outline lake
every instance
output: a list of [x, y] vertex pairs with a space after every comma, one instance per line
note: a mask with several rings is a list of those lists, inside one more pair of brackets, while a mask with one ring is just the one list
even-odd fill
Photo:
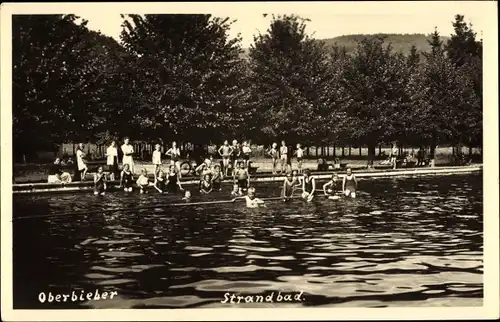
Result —
[[[360, 179], [358, 199], [332, 201], [318, 195], [311, 204], [296, 199], [286, 203], [268, 200], [266, 209], [245, 209], [243, 202], [185, 207], [162, 207], [129, 212], [96, 213], [15, 220], [13, 224], [14, 250], [14, 296], [14, 309], [95, 308], [295, 307], [331, 306], [336, 307], [437, 306], [481, 306], [483, 295], [483, 202], [482, 173], [474, 174], [402, 178]], [[99, 198], [89, 193], [32, 195], [17, 195], [13, 197], [14, 217], [54, 214], [72, 211], [91, 211], [111, 208], [149, 206], [179, 200], [182, 196], [112, 192]], [[273, 293], [302, 292], [301, 301], [290, 303], [256, 303], [222, 304], [225, 294], [266, 295]], [[39, 292], [57, 294], [83, 290], [91, 292], [117, 292], [113, 299], [59, 303], [39, 303]], [[257, 195], [266, 197], [279, 196], [279, 184], [267, 183], [257, 185]], [[192, 201], [229, 199], [230, 185], [223, 185], [223, 191], [207, 196], [194, 196]]]

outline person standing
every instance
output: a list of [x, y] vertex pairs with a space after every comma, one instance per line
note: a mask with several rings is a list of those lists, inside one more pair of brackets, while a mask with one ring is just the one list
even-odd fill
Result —
[[223, 165], [223, 169], [226, 177], [227, 175], [228, 177], [228, 171], [231, 155], [233, 151], [233, 149], [229, 144], [227, 140], [225, 140], [223, 144], [218, 150], [219, 155], [222, 157]]
[[296, 149], [295, 153], [297, 157], [298, 169], [298, 173], [302, 173], [302, 169], [303, 159], [304, 151], [301, 147], [301, 145], [299, 142], [296, 146]]
[[155, 177], [162, 163], [161, 158], [161, 152], [160, 148], [161, 148], [160, 144], [156, 144], [155, 146], [155, 150], [153, 151], [152, 158], [152, 162], [154, 167], [154, 171]]
[[178, 174], [179, 178], [183, 175], [181, 175], [180, 162], [180, 150], [177, 146], [175, 141], [173, 141], [171, 147], [166, 151], [166, 155], [167, 155], [171, 158], [170, 165], [174, 166]]
[[130, 141], [128, 137], [125, 137], [124, 142], [124, 143], [121, 147], [121, 149], [123, 153], [123, 158], [122, 160], [123, 166], [127, 163], [132, 174], [134, 174], [134, 162], [133, 157], [134, 151], [133, 146], [129, 143]]
[[83, 150], [84, 150], [84, 146], [83, 143], [79, 143], [79, 145], [76, 153], [77, 165], [80, 178], [81, 181], [85, 181], [85, 177], [88, 170], [86, 159], [86, 155]]
[[240, 147], [237, 140], [236, 139], [232, 141], [232, 144], [231, 163], [233, 175], [236, 170], [238, 161], [241, 153], [240, 148]]
[[116, 142], [112, 141], [106, 151], [107, 162], [108, 170], [110, 173], [110, 180], [112, 181], [116, 180], [119, 175], [118, 160], [118, 151], [116, 147]]
[[394, 141], [393, 146], [391, 152], [391, 157], [390, 162], [392, 163], [393, 167], [393, 169], [396, 169], [397, 162], [398, 150], [396, 143]]
[[281, 143], [280, 151], [281, 169], [281, 173], [283, 173], [285, 172], [285, 168], [288, 162], [289, 162], [288, 157], [288, 148], [286, 145], [285, 141], [283, 140]]

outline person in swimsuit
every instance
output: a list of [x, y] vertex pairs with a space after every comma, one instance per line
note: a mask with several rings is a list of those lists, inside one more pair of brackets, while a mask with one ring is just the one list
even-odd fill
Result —
[[158, 170], [162, 163], [161, 158], [161, 148], [160, 144], [156, 144], [155, 146], [155, 150], [153, 152], [152, 157], [152, 161], [154, 168], [154, 173], [156, 174]]
[[296, 145], [296, 150], [294, 154], [297, 156], [298, 170], [299, 173], [302, 173], [302, 169], [303, 161], [304, 150], [301, 148], [301, 144], [300, 143]]
[[285, 171], [285, 167], [288, 160], [288, 148], [286, 145], [285, 141], [282, 141], [281, 143], [280, 152], [281, 168], [281, 172], [279, 173], [283, 173]]
[[284, 181], [282, 192], [283, 201], [286, 201], [290, 199], [295, 191], [296, 185], [293, 180], [292, 174], [288, 172]]
[[130, 168], [129, 164], [125, 164], [121, 173], [120, 180], [120, 187], [123, 187], [125, 192], [131, 192], [132, 190], [133, 175], [131, 171], [130, 172]]
[[226, 176], [228, 175], [228, 171], [230, 162], [231, 155], [233, 151], [233, 147], [229, 146], [229, 144], [227, 140], [225, 140], [223, 145], [219, 148], [218, 152], [219, 154], [222, 158], [224, 171]]
[[71, 175], [67, 172], [64, 172], [61, 167], [62, 165], [60, 158], [56, 158], [56, 159], [49, 169], [48, 182], [48, 183], [63, 184], [71, 183], [72, 181]]
[[221, 184], [224, 177], [220, 167], [219, 165], [215, 165], [213, 170], [212, 173], [212, 181], [213, 189], [217, 191], [221, 191]]
[[211, 176], [208, 174], [206, 174], [200, 184], [200, 193], [205, 194], [209, 194], [212, 190], [212, 185]]
[[337, 188], [338, 180], [338, 176], [337, 174], [333, 174], [330, 181], [329, 181], [323, 185], [323, 191], [326, 197], [327, 195], [328, 199], [330, 199], [335, 200], [340, 198], [337, 194], [338, 190]]
[[237, 179], [240, 194], [245, 193], [250, 183], [250, 176], [247, 169], [245, 168], [244, 167], [243, 162], [240, 162], [236, 171], [234, 174], [233, 180]]
[[106, 186], [106, 177], [102, 166], [99, 166], [97, 171], [94, 175], [94, 195], [104, 195], [107, 187]]
[[148, 193], [147, 189], [150, 184], [149, 183], [149, 178], [147, 177], [147, 173], [146, 169], [142, 169], [141, 172], [141, 173], [136, 182], [137, 186], [139, 187], [140, 191], [141, 194], [146, 193]]
[[188, 189], [187, 191], [186, 189], [184, 197], [181, 199], [184, 200], [187, 202], [189, 202], [191, 199], [191, 193]]
[[393, 166], [393, 169], [396, 169], [397, 162], [398, 150], [396, 143], [394, 141], [391, 151], [391, 156], [390, 161]]
[[179, 189], [182, 191], [184, 190], [181, 185], [179, 173], [176, 170], [175, 166], [171, 164], [167, 177], [167, 191], [170, 193], [176, 193]]
[[154, 186], [156, 190], [160, 193], [162, 193], [166, 192], [165, 186], [166, 188], [166, 183], [165, 174], [163, 170], [159, 169], [157, 173], [155, 173], [155, 177]]
[[254, 187], [250, 187], [248, 190], [248, 193], [244, 198], [246, 202], [246, 207], [249, 208], [265, 207], [265, 205], [264, 201], [260, 199], [255, 197], [256, 192]]
[[268, 152], [268, 155], [271, 156], [272, 160], [272, 174], [277, 174], [277, 166], [279, 157], [279, 153], [277, 149], [277, 143], [273, 143], [271, 147]]
[[292, 180], [297, 189], [302, 187], [302, 183], [301, 178], [297, 170], [293, 170], [292, 173]]
[[235, 181], [233, 185], [233, 190], [231, 192], [231, 196], [235, 197], [243, 195], [240, 192], [240, 190], [237, 182]]
[[179, 179], [181, 176], [180, 170], [181, 172], [180, 165], [180, 150], [177, 146], [175, 141], [173, 141], [171, 147], [166, 151], [166, 155], [168, 155], [170, 157], [171, 161], [170, 160], [170, 165], [174, 165], [178, 173]]
[[116, 142], [112, 141], [110, 145], [107, 149], [105, 155], [107, 159], [106, 164], [108, 168], [107, 171], [109, 171], [110, 175], [110, 180], [113, 181], [119, 176], [118, 161], [118, 151], [116, 147]]
[[231, 163], [233, 175], [237, 167], [237, 164], [241, 153], [240, 148], [240, 147], [237, 140], [234, 140], [233, 139], [231, 149], [232, 147], [231, 160], [232, 161]]
[[77, 163], [78, 171], [80, 175], [80, 181], [85, 181], [85, 177], [87, 173], [88, 170], [86, 158], [86, 154], [84, 152], [84, 147], [83, 143], [79, 143], [78, 148], [76, 154]]
[[134, 174], [135, 168], [133, 157], [134, 151], [133, 146], [128, 142], [130, 141], [128, 137], [124, 138], [124, 143], [121, 147], [123, 154], [123, 156], [122, 161], [123, 165], [128, 164], [131, 172]]
[[245, 167], [247, 168], [249, 167], [251, 152], [252, 152], [248, 141], [244, 141], [242, 146], [243, 158]]
[[303, 189], [302, 197], [309, 202], [314, 198], [314, 194], [316, 187], [315, 178], [310, 175], [310, 171], [309, 169], [305, 169], [304, 171], [302, 185], [302, 191]]
[[355, 176], [352, 172], [352, 170], [349, 166], [346, 170], [346, 174], [343, 179], [342, 186], [342, 190], [346, 197], [350, 197], [354, 198], [356, 197], [357, 181]]

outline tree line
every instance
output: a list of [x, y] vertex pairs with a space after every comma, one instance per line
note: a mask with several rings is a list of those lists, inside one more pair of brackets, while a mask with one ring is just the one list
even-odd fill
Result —
[[29, 15], [13, 17], [13, 143], [15, 156], [24, 155], [65, 142], [89, 142], [102, 143], [127, 136], [141, 141], [158, 142], [178, 141], [201, 145], [233, 138], [246, 139], [266, 145], [281, 139], [306, 145], [345, 145], [368, 146], [371, 161], [379, 144], [396, 141], [400, 144], [431, 147], [431, 156], [437, 144], [482, 146], [482, 42], [462, 15], [455, 15], [454, 32], [444, 43], [437, 29], [431, 34], [430, 52], [420, 52], [414, 45], [407, 55], [397, 51], [381, 36], [363, 38], [351, 52], [338, 44], [328, 45], [311, 37], [306, 30], [307, 20], [295, 15], [274, 16], [267, 31], [256, 35], [247, 55], [242, 54], [241, 37], [230, 37], [229, 33], [233, 20], [201, 14], [173, 15], [132, 15], [122, 15], [121, 43], [87, 28], [87, 22], [77, 23], [76, 15]]

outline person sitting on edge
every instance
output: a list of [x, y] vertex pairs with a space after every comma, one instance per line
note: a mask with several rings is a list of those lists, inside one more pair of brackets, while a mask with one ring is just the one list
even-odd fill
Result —
[[329, 181], [323, 185], [323, 190], [326, 197], [327, 195], [328, 199], [330, 199], [335, 200], [340, 198], [337, 194], [338, 190], [337, 186], [338, 180], [338, 176], [337, 174], [333, 174], [330, 181]]
[[97, 171], [94, 175], [94, 195], [105, 195], [105, 192], [107, 188], [106, 183], [106, 178], [102, 166], [99, 166]]
[[146, 190], [149, 185], [149, 180], [147, 176], [147, 172], [146, 169], [142, 169], [139, 177], [136, 182], [140, 190], [140, 194], [149, 192]]
[[292, 173], [288, 172], [284, 181], [283, 186], [282, 193], [283, 201], [288, 201], [292, 196], [295, 190], [296, 186], [296, 185], [292, 176]]
[[255, 196], [256, 191], [254, 187], [249, 187], [248, 190], [247, 194], [244, 198], [246, 202], [246, 207], [249, 208], [265, 207], [265, 204], [263, 200], [255, 197], [257, 196]]
[[352, 172], [352, 170], [349, 166], [346, 170], [346, 174], [343, 179], [342, 186], [342, 190], [346, 197], [350, 197], [354, 198], [356, 197], [357, 181], [355, 176]]

